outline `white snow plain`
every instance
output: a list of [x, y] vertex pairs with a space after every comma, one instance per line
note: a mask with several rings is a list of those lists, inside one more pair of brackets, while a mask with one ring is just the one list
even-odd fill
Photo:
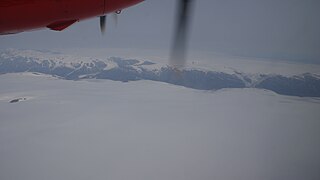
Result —
[[[320, 99], [283, 96], [266, 90], [250, 89], [226, 89], [218, 91], [200, 91], [158, 82], [140, 81], [125, 83], [106, 80], [76, 81], [62, 80], [43, 75], [24, 74], [6, 74], [0, 76], [0, 180], [7, 180], [112, 180], [254, 180], [302, 180], [320, 180]], [[9, 104], [10, 99], [27, 97], [26, 101]]]

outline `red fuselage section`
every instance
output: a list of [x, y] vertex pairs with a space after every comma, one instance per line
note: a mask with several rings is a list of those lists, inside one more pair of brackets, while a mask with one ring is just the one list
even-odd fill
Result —
[[93, 17], [101, 16], [108, 13], [117, 11], [144, 1], [142, 0], [0, 0], [0, 34], [8, 34], [47, 27], [54, 30], [62, 30], [77, 21]]

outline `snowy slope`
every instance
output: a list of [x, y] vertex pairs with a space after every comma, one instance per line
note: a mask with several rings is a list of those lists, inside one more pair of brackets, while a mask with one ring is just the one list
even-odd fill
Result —
[[[70, 81], [54, 78], [41, 74], [6, 74], [0, 76], [0, 180], [7, 180], [63, 180], [111, 179], [150, 180], [190, 180], [201, 179], [237, 180], [241, 179], [278, 180], [288, 179], [293, 180], [318, 180], [320, 163], [320, 142], [319, 99], [282, 96], [266, 90], [254, 89], [227, 89], [216, 91], [201, 91], [154, 81], [137, 81], [126, 83], [108, 80]], [[28, 97], [25, 102], [10, 103], [10, 99]]]

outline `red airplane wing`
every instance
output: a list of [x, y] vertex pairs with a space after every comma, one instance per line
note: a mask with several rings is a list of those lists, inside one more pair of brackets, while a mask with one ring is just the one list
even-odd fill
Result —
[[105, 14], [129, 7], [143, 1], [144, 0], [0, 0], [0, 34], [7, 34], [48, 27], [53, 30], [61, 31], [77, 21], [93, 17], [101, 16]]

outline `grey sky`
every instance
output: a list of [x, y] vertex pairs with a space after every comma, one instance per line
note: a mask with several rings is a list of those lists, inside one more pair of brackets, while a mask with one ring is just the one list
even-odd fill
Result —
[[[190, 49], [195, 50], [218, 52], [244, 56], [262, 57], [320, 63], [320, 24], [318, 18], [320, 15], [320, 1], [316, 0], [196, 0], [191, 33], [190, 38]], [[45, 30], [21, 33], [16, 35], [0, 36], [0, 48], [32, 48], [37, 49], [69, 47], [75, 48], [80, 47], [85, 47], [92, 48], [99, 47], [116, 48], [169, 49], [171, 45], [176, 3], [171, 0], [147, 0], [140, 5], [124, 10], [119, 19], [118, 27], [116, 28], [111, 17], [108, 18], [108, 24], [106, 36], [101, 36], [99, 29], [99, 25], [98, 18], [92, 19], [78, 23], [63, 32], [56, 32]]]

